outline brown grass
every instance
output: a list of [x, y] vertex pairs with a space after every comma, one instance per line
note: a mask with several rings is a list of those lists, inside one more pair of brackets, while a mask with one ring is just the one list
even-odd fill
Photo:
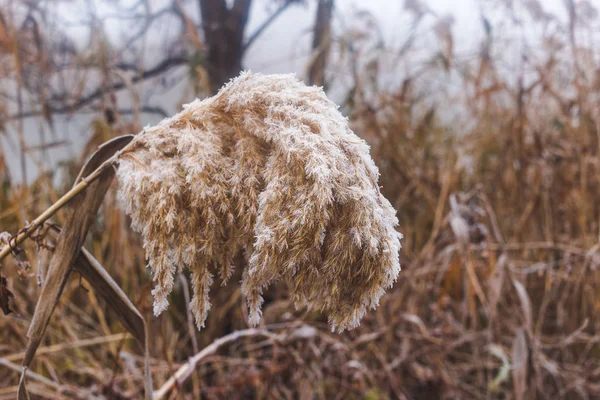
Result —
[[[598, 136], [600, 124], [597, 96], [600, 85], [597, 60], [568, 33], [578, 22], [547, 31], [561, 46], [525, 60], [521, 70], [502, 71], [504, 48], [483, 52], [466, 61], [434, 62], [423, 66], [394, 91], [370, 96], [366, 79], [357, 79], [352, 99], [345, 107], [353, 130], [371, 145], [371, 153], [379, 169], [383, 194], [399, 212], [400, 229], [404, 233], [401, 278], [373, 312], [367, 313], [359, 328], [340, 335], [329, 333], [326, 319], [319, 313], [292, 311], [285, 285], [275, 285], [264, 293], [262, 328], [276, 336], [265, 338], [250, 336], [223, 345], [217, 352], [202, 359], [188, 379], [175, 389], [181, 398], [316, 398], [323, 399], [460, 398], [561, 398], [590, 399], [600, 396], [600, 286], [599, 257], [600, 207], [596, 197], [600, 188]], [[71, 279], [30, 371], [40, 376], [29, 378], [30, 392], [40, 397], [103, 395], [110, 398], [140, 398], [142, 391], [144, 354], [133, 340], [112, 336], [123, 329], [116, 318], [79, 279]], [[211, 289], [213, 308], [201, 333], [189, 328], [193, 320], [186, 307], [191, 299], [176, 280], [169, 309], [157, 318], [152, 317], [151, 287], [140, 237], [130, 231], [114, 189], [108, 193], [99, 218], [85, 243], [148, 319], [152, 340], [150, 364], [156, 389], [174, 375], [193, 354], [232, 331], [247, 329], [247, 312], [242, 303], [241, 268], [236, 268], [228, 286]], [[35, 284], [37, 263], [44, 272], [45, 244], [26, 243], [31, 269], [23, 269], [12, 260], [0, 269], [16, 299], [10, 303], [15, 312], [0, 319], [0, 355], [18, 364], [28, 325], [39, 290]], [[5, 181], [0, 202], [0, 230], [14, 232], [56, 199], [46, 193], [46, 176], [24, 189]], [[0, 398], [14, 398], [19, 375], [10, 367], [0, 367]], [[459, 74], [459, 93], [433, 93], [430, 82], [447, 77], [449, 71]], [[468, 124], [445, 123], [444, 111], [459, 105]], [[61, 210], [53, 220], [58, 224], [65, 222]], [[238, 267], [245, 266], [242, 258], [233, 261]]]

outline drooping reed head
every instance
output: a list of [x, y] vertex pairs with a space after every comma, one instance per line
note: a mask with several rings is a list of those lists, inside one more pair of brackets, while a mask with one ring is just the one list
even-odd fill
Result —
[[395, 229], [397, 222], [395, 211], [379, 191], [377, 169], [370, 156], [368, 146], [349, 129], [347, 121], [319, 87], [308, 87], [291, 75], [267, 75], [244, 73], [222, 88], [216, 96], [187, 104], [182, 112], [137, 135], [135, 149], [122, 156], [118, 172], [121, 194], [134, 229], [142, 233], [147, 257], [154, 272], [154, 311], [157, 315], [167, 308], [176, 270], [185, 267], [191, 271], [194, 296], [190, 305], [200, 329], [210, 308], [209, 290], [216, 273], [224, 284], [232, 273], [234, 257], [242, 251], [248, 263], [243, 273], [242, 290], [248, 302], [250, 324], [258, 324], [261, 314], [262, 292], [272, 282], [283, 278], [290, 286], [290, 294], [297, 307], [306, 306], [329, 313], [331, 328], [341, 330], [356, 327], [368, 308], [374, 308], [385, 289], [391, 287], [399, 272], [400, 235]]

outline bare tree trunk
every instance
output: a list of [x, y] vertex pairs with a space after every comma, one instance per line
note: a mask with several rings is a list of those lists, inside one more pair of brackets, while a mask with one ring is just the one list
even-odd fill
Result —
[[327, 61], [327, 57], [331, 44], [331, 23], [334, 6], [334, 0], [319, 0], [316, 14], [312, 47], [313, 51], [313, 57], [311, 65], [309, 66], [308, 79], [311, 85], [325, 86], [325, 69]]
[[227, 5], [227, 0], [200, 0], [200, 8], [203, 28], [207, 50], [207, 68], [212, 92], [216, 93], [223, 84], [233, 77], [237, 76], [242, 69], [242, 60], [244, 53], [244, 33], [252, 0], [236, 0], [230, 9]]

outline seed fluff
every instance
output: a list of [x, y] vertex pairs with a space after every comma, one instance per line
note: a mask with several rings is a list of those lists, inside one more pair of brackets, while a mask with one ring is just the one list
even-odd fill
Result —
[[401, 234], [396, 231], [396, 211], [380, 192], [377, 169], [370, 156], [367, 144], [350, 130], [347, 121], [320, 88], [306, 86], [292, 75], [264, 75], [245, 72], [227, 84], [213, 97], [188, 103], [181, 112], [136, 136], [133, 150], [122, 154], [117, 174], [120, 185], [120, 194], [134, 229], [142, 234], [147, 259], [154, 275], [154, 313], [158, 315], [167, 308], [176, 272], [184, 268], [191, 270], [194, 295], [190, 305], [199, 330], [203, 327], [210, 306], [209, 291], [215, 276], [224, 284], [232, 274], [235, 256], [242, 252], [247, 261], [242, 280], [242, 291], [249, 305], [249, 324], [256, 325], [261, 319], [262, 292], [273, 282], [283, 279], [289, 286], [294, 305], [328, 313], [331, 328], [340, 331], [356, 327], [367, 310], [376, 307], [384, 291], [392, 286], [400, 271], [399, 256]]

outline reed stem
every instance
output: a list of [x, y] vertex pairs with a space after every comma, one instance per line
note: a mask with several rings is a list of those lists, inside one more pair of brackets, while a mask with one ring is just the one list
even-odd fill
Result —
[[76, 185], [36, 218], [14, 237], [10, 239], [8, 244], [0, 251], [0, 261], [2, 261], [7, 255], [11, 253], [11, 249], [15, 248], [34, 233], [39, 227], [72, 199], [83, 191], [93, 182], [100, 177], [105, 170], [116, 162], [121, 153], [119, 152], [107, 160], [89, 175], [83, 179]]

